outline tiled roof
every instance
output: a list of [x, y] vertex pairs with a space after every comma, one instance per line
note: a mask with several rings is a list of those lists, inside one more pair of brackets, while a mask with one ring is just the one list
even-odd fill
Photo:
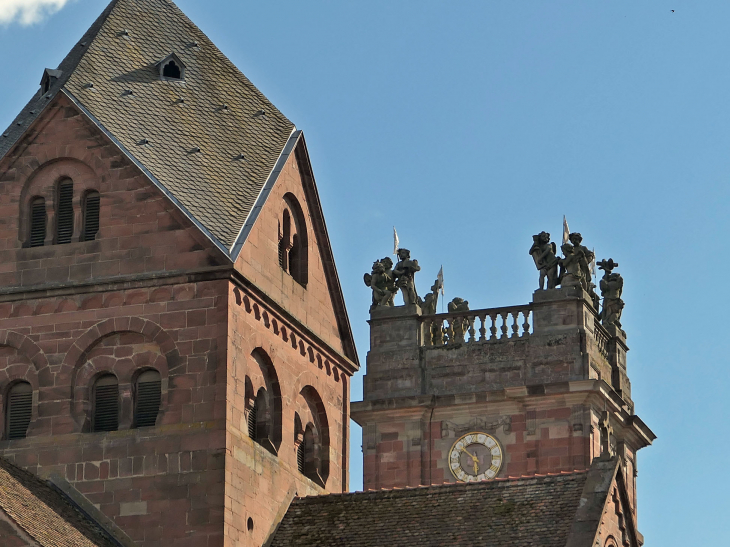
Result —
[[279, 526], [270, 547], [379, 547], [386, 545], [427, 547], [448, 545], [492, 547], [565, 546], [577, 511], [587, 476], [586, 471], [569, 474], [404, 489], [296, 498]]
[[[225, 248], [230, 249], [294, 129], [294, 125], [259, 91], [170, 0], [114, 0], [58, 68], [64, 73], [47, 96], [51, 97], [61, 88], [82, 107], [145, 169]], [[0, 157], [4, 156], [50, 99], [41, 96], [39, 92], [0, 139]], [[157, 64], [173, 52], [185, 65], [185, 81], [161, 81]]]
[[118, 543], [114, 541], [95, 523], [89, 519], [75, 507], [60, 493], [40, 479], [0, 458], [0, 516], [4, 513], [13, 523], [2, 520], [0, 528], [0, 545], [12, 544], [10, 538], [17, 538], [13, 530], [16, 527], [43, 547], [119, 547]]

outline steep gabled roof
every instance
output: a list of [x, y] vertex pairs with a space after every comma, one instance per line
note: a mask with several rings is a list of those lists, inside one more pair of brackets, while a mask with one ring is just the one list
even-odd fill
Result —
[[295, 498], [269, 545], [275, 547], [378, 547], [385, 544], [424, 547], [449, 545], [491, 547], [527, 547], [537, 545], [544, 547], [565, 547], [587, 478], [586, 471], [568, 474], [404, 489]]
[[51, 486], [30, 473], [19, 468], [0, 458], [0, 545], [15, 545], [19, 539], [29, 537], [42, 547], [121, 547], [119, 543], [97, 523], [84, 514], [62, 494]]
[[[0, 139], [0, 158], [5, 156], [57, 93], [65, 93], [158, 184], [168, 193], [217, 244], [230, 252], [238, 235], [293, 132], [295, 127], [215, 46], [170, 0], [113, 0], [59, 66], [61, 76], [44, 96], [39, 90]], [[185, 82], [162, 81], [157, 63], [173, 53], [185, 64]]]

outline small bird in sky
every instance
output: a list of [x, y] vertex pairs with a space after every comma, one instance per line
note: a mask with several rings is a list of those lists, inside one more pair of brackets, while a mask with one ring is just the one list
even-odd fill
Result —
[[675, 10], [673, 9], [670, 11], [673, 13], [675, 13]]

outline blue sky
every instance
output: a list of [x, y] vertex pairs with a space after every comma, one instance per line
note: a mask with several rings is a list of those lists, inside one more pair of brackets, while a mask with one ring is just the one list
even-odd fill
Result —
[[[392, 250], [392, 225], [422, 267], [420, 287], [427, 286], [443, 263], [448, 297], [463, 296], [474, 309], [528, 303], [538, 277], [528, 253], [532, 235], [544, 229], [559, 237], [563, 214], [599, 257], [618, 260], [625, 282], [623, 322], [631, 349], [628, 364], [637, 414], [657, 433], [657, 442], [639, 454], [639, 524], [650, 545], [722, 545], [729, 481], [720, 468], [730, 448], [726, 311], [728, 306], [730, 162], [730, 32], [730, 2], [710, 0], [519, 1], [302, 1], [178, 0], [178, 4], [242, 70], [306, 135], [362, 363], [368, 348], [367, 312], [370, 297], [361, 277], [375, 260]], [[44, 67], [54, 67], [106, 4], [106, 0], [0, 0], [0, 67], [5, 77], [0, 108], [0, 125], [7, 125], [36, 89]], [[359, 431], [353, 426], [352, 489], [361, 487]], [[352, 383], [354, 401], [361, 399], [361, 374]], [[12, 11], [23, 3], [42, 8], [40, 12]]]

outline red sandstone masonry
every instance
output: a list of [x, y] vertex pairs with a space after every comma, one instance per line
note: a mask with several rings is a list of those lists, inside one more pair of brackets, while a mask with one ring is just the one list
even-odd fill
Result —
[[[311, 422], [313, 408], [327, 416], [329, 435], [328, 491], [346, 491], [349, 383], [339, 333], [313, 231], [309, 228], [309, 282], [305, 290], [279, 268], [276, 245], [260, 243], [267, 237], [275, 238], [281, 195], [292, 191], [307, 211], [307, 205], [293, 156], [262, 213], [236, 267], [260, 287], [245, 290], [230, 281], [232, 265], [65, 97], [57, 97], [18, 148], [0, 163], [0, 352], [0, 410], [11, 382], [27, 380], [34, 389], [33, 416], [26, 440], [0, 442], [0, 455], [42, 476], [58, 472], [143, 547], [182, 546], [261, 545], [290, 495], [324, 491], [297, 471], [293, 422], [294, 411]], [[250, 353], [259, 346], [271, 357], [283, 392], [282, 439], [277, 457], [250, 440], [246, 433], [245, 389], [240, 389], [246, 374], [258, 383]], [[121, 386], [120, 432], [89, 433], [90, 387], [101, 372], [114, 372]], [[156, 427], [132, 430], [134, 376], [148, 366], [161, 372], [163, 402]], [[64, 176], [74, 179], [74, 243], [53, 246], [55, 184]], [[27, 206], [32, 196], [46, 198], [49, 230], [47, 246], [27, 249]], [[79, 242], [81, 198], [88, 188], [101, 193], [101, 229], [96, 241]], [[264, 294], [307, 325], [293, 323], [261, 299]], [[254, 518], [254, 532], [247, 531], [247, 517]]]

